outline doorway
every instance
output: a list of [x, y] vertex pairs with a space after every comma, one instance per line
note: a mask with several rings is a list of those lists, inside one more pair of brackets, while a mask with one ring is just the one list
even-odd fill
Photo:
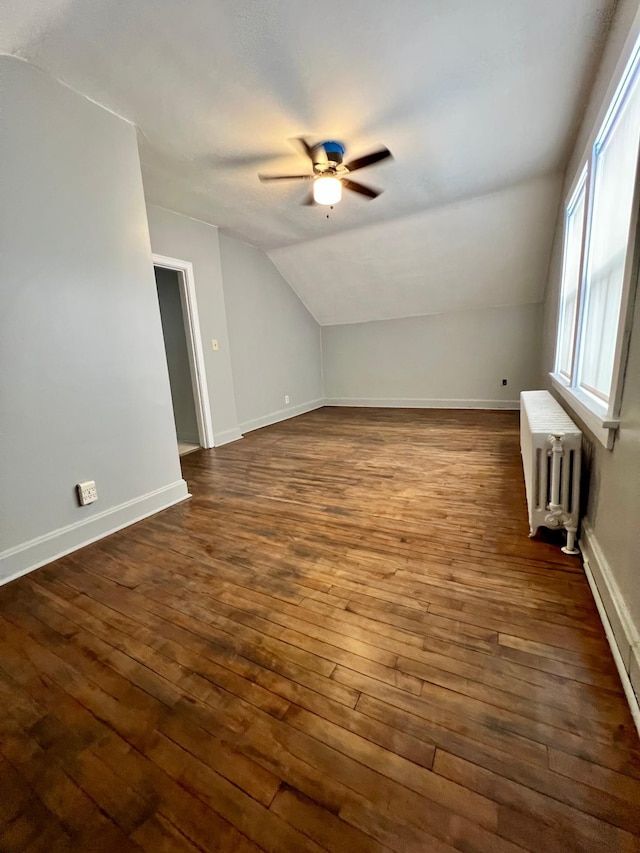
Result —
[[190, 263], [162, 256], [153, 255], [156, 286], [160, 310], [179, 454], [184, 455], [200, 448], [213, 447], [213, 434], [197, 308], [192, 267]]

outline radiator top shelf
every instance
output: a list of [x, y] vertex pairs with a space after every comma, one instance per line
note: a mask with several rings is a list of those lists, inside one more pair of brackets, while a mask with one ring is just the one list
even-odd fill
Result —
[[566, 435], [581, 435], [581, 431], [561, 406], [548, 391], [527, 391], [521, 392], [521, 409], [525, 412], [531, 433], [562, 433]]

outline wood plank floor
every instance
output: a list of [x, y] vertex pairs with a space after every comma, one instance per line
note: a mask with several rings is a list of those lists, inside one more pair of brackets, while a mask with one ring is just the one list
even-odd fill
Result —
[[640, 745], [579, 560], [564, 556], [554, 543], [528, 540], [516, 413], [325, 409], [250, 434], [238, 443], [184, 457], [183, 468], [193, 499], [0, 588], [0, 851], [17, 851], [305, 851], [466, 851], [640, 851]]

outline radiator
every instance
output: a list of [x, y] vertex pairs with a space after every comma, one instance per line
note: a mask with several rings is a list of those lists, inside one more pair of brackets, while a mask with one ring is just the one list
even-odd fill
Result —
[[561, 549], [567, 554], [579, 554], [575, 544], [579, 520], [581, 454], [582, 433], [548, 391], [528, 391], [521, 393], [520, 437], [530, 530], [530, 536], [534, 536], [540, 526], [557, 529], [563, 527], [567, 532], [567, 544]]

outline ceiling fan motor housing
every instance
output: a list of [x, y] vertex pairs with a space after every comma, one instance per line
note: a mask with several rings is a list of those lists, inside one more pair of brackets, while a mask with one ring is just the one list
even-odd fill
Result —
[[[329, 167], [335, 167], [342, 164], [345, 149], [343, 145], [336, 141], [325, 141], [316, 146], [316, 149], [321, 149], [325, 152]], [[316, 165], [322, 166], [322, 163]]]

